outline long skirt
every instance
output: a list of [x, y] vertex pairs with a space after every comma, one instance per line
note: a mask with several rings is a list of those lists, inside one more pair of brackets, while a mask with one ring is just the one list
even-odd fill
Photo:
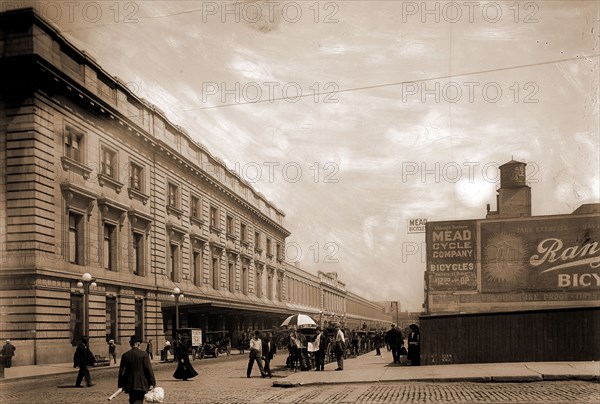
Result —
[[174, 378], [183, 380], [190, 379], [198, 375], [198, 374], [192, 366], [187, 356], [178, 361], [177, 367], [173, 375]]

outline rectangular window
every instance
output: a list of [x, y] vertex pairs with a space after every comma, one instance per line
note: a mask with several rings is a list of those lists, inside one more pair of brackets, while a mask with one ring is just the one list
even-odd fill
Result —
[[247, 242], [247, 228], [246, 224], [242, 223], [240, 225], [240, 238], [242, 242]]
[[135, 300], [135, 330], [134, 332], [136, 336], [142, 340], [144, 339], [144, 321], [143, 304], [143, 300]]
[[218, 290], [220, 289], [220, 276], [219, 259], [215, 257], [213, 257], [212, 262], [212, 273], [213, 289]]
[[262, 295], [262, 282], [261, 271], [258, 271], [257, 269], [256, 274], [255, 286], [256, 296], [258, 296], [260, 298]]
[[215, 228], [219, 228], [218, 211], [218, 210], [216, 207], [212, 206], [210, 208], [210, 226], [214, 227]]
[[73, 346], [78, 345], [84, 331], [83, 328], [84, 307], [83, 295], [73, 294], [71, 296], [70, 319], [70, 332], [71, 342]]
[[103, 256], [103, 267], [108, 270], [116, 270], [116, 264], [115, 266], [116, 256], [116, 226], [104, 222]]
[[279, 276], [278, 275], [277, 282], [277, 299], [278, 301], [282, 301], [283, 296], [282, 295], [283, 290], [282, 287], [282, 278]]
[[130, 188], [134, 189], [140, 192], [143, 192], [143, 185], [144, 181], [143, 172], [143, 167], [134, 163], [130, 163]]
[[193, 276], [194, 284], [198, 286], [202, 286], [202, 257], [201, 252], [198, 251], [194, 251], [192, 255]]
[[247, 264], [243, 264], [242, 267], [242, 293], [245, 295], [249, 294], [248, 293], [248, 266]]
[[83, 234], [83, 216], [70, 211], [68, 217], [69, 222], [68, 235], [69, 238], [68, 243], [68, 252], [69, 262], [74, 264], [83, 265], [83, 249], [84, 245]]
[[233, 262], [229, 262], [228, 265], [228, 277], [229, 291], [233, 293], [235, 292], [235, 266]]
[[201, 218], [200, 199], [197, 197], [192, 195], [191, 198], [191, 216], [194, 218], [200, 219]]
[[64, 155], [78, 162], [82, 163], [82, 157], [83, 157], [81, 152], [83, 139], [83, 134], [70, 127], [66, 127], [66, 132], [64, 137], [65, 145]]
[[269, 271], [267, 279], [267, 298], [270, 300], [274, 299], [273, 298], [272, 294], [273, 290], [273, 277], [271, 273]]
[[117, 306], [115, 297], [107, 297], [106, 300], [106, 342], [112, 339], [117, 340]]
[[271, 241], [270, 237], [269, 239], [268, 237], [266, 240], [266, 254], [270, 256], [272, 256]]
[[234, 224], [234, 220], [232, 216], [227, 215], [226, 219], [227, 221], [227, 235], [232, 236], [234, 235], [234, 228], [233, 230]]
[[106, 147], [102, 147], [101, 171], [101, 173], [107, 176], [112, 178], [117, 179], [116, 158], [116, 152]]
[[179, 204], [178, 191], [178, 186], [174, 184], [170, 183], [168, 185], [168, 205], [172, 207], [177, 208]]
[[278, 260], [281, 260], [282, 258], [282, 250], [281, 245], [280, 243], [276, 243], [276, 256]]
[[145, 261], [144, 234], [135, 232], [133, 234], [133, 246], [134, 252], [133, 256], [134, 260], [133, 267], [134, 274], [140, 276], [145, 276], [144, 268], [145, 270]]
[[170, 276], [171, 281], [176, 282], [178, 281], [178, 264], [179, 246], [176, 244], [171, 244], [170, 247], [170, 267], [171, 271]]
[[254, 238], [255, 248], [258, 249], [261, 247], [261, 239], [260, 234], [259, 232], [255, 232]]

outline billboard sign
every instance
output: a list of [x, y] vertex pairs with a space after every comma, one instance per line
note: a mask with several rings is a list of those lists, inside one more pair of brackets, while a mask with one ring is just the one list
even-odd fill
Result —
[[530, 219], [498, 222], [481, 221], [481, 276], [482, 292], [529, 290], [588, 290], [600, 288], [600, 217], [562, 217], [558, 218]]
[[426, 229], [427, 261], [427, 289], [431, 291], [477, 290], [476, 268], [476, 221], [427, 222]]
[[410, 234], [421, 233], [425, 233], [426, 229], [426, 227], [427, 219], [420, 218], [416, 218], [414, 219], [408, 219], [407, 222], [407, 233]]

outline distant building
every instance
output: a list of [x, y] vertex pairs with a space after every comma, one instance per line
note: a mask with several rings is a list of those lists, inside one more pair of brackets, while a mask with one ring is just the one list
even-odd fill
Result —
[[[501, 182], [497, 197], [497, 211], [491, 211], [488, 204], [486, 219], [428, 222], [426, 226], [427, 265], [425, 275], [425, 315], [421, 317], [424, 363], [441, 363], [544, 360], [597, 360], [600, 354], [597, 342], [600, 316], [600, 204], [585, 204], [570, 214], [531, 216], [531, 188], [526, 184], [525, 162], [511, 161], [499, 167]], [[567, 339], [570, 346], [582, 347], [575, 352], [563, 348]], [[498, 349], [504, 345], [511, 349]]]

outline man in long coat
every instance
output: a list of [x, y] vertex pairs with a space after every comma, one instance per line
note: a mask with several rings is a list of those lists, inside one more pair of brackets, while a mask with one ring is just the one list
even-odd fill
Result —
[[93, 366], [95, 362], [95, 358], [93, 354], [90, 350], [88, 346], [88, 340], [86, 336], [81, 336], [80, 343], [76, 349], [73, 359], [74, 367], [80, 368], [76, 380], [76, 387], [81, 387], [81, 381], [85, 378], [87, 387], [93, 386], [88, 368], [88, 366]]
[[143, 403], [146, 392], [153, 389], [156, 383], [148, 354], [140, 349], [141, 339], [135, 335], [130, 338], [130, 343], [131, 349], [123, 354], [121, 358], [118, 380], [118, 387], [129, 394], [129, 404], [139, 404]]
[[276, 346], [272, 339], [272, 332], [267, 332], [265, 337], [262, 341], [262, 357], [264, 361], [264, 371], [270, 379], [272, 376], [270, 365], [271, 360], [273, 359], [277, 351]]
[[400, 347], [404, 346], [404, 339], [401, 330], [395, 325], [397, 324], [392, 324], [390, 330], [387, 332], [385, 340], [389, 345], [391, 349], [394, 363], [400, 363]]

